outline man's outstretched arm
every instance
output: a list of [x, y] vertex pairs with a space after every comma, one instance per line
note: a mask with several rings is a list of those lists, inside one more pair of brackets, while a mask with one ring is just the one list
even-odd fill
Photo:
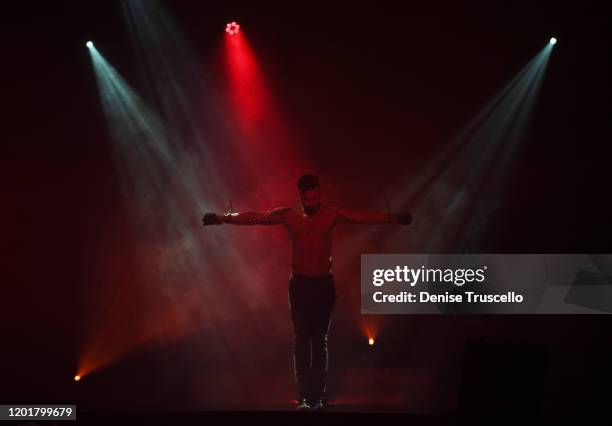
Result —
[[396, 224], [407, 225], [412, 222], [412, 218], [409, 213], [397, 214], [391, 214], [379, 212], [360, 211], [337, 207], [328, 207], [336, 213], [336, 221], [342, 223], [367, 224]]
[[203, 226], [215, 224], [219, 225], [224, 223], [238, 225], [272, 225], [285, 223], [282, 212], [287, 209], [283, 208], [278, 208], [273, 210], [260, 212], [227, 213], [223, 215], [212, 213], [206, 213], [203, 218]]

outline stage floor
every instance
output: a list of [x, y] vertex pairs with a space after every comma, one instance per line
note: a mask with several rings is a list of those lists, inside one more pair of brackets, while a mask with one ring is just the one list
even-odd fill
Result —
[[[210, 373], [198, 376], [182, 377], [180, 381], [166, 380], [163, 387], [152, 382], [138, 384], [119, 374], [101, 375], [79, 383], [78, 399], [85, 408], [98, 412], [107, 411], [151, 411], [164, 412], [231, 411], [294, 412], [296, 401], [296, 387], [291, 371], [281, 372], [238, 373], [234, 372]], [[456, 412], [458, 396], [458, 377], [445, 377], [424, 371], [400, 369], [372, 369], [361, 368], [330, 372], [328, 383], [328, 412], [345, 413], [404, 413], [416, 415], [437, 415]]]

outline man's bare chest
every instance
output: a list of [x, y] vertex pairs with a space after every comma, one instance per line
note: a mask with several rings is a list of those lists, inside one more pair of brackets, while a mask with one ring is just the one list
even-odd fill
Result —
[[332, 231], [334, 223], [334, 219], [333, 215], [324, 210], [321, 210], [314, 215], [310, 216], [301, 213], [301, 212], [293, 210], [288, 217], [287, 223], [290, 233], [296, 236], [308, 237], [329, 236]]

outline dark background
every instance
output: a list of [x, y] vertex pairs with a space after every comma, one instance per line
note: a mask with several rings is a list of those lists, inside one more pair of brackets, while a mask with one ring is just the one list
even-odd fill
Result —
[[[499, 252], [610, 252], [610, 238], [607, 140], [592, 125], [606, 115], [580, 84], [599, 87], [605, 93], [604, 70], [588, 66], [597, 50], [587, 38], [599, 28], [596, 10], [588, 15], [558, 3], [523, 3], [495, 2], [465, 6], [452, 2], [400, 9], [390, 3], [297, 5], [287, 2], [242, 6], [234, 2], [177, 2], [167, 5], [202, 59], [216, 56], [225, 22], [234, 18], [242, 24], [287, 117], [308, 144], [309, 154], [320, 164], [342, 160], [340, 167], [327, 166], [329, 178], [345, 179], [347, 188], [356, 185], [362, 171], [385, 182], [394, 180], [404, 168], [418, 167], [439, 143], [454, 134], [553, 34], [558, 40], [544, 82], [529, 145], [513, 177], [512, 190], [489, 238], [489, 248]], [[137, 81], [134, 59], [129, 49], [118, 2], [32, 2], [6, 10], [5, 17], [3, 98], [5, 123], [2, 160], [5, 266], [2, 280], [1, 322], [6, 342], [1, 343], [0, 403], [74, 400], [73, 384], [64, 380], [73, 373], [79, 342], [74, 337], [79, 322], [76, 294], [84, 283], [79, 278], [97, 252], [90, 244], [121, 212], [106, 127], [85, 42], [93, 38], [130, 80]], [[412, 319], [411, 332], [452, 336], [469, 327], [474, 336], [509, 343], [541, 344], [554, 355], [554, 365], [548, 364], [546, 401], [552, 409], [578, 411], [594, 404], [603, 389], [600, 377], [611, 356], [608, 316], [489, 317], [456, 320], [442, 317]], [[411, 364], [407, 342], [397, 352], [381, 350], [380, 361], [388, 366]], [[360, 148], [381, 140], [381, 128], [385, 140], [375, 158], [359, 156]], [[443, 343], [426, 347], [432, 357], [454, 356]], [[401, 342], [415, 336], [400, 331], [388, 339]], [[338, 352], [350, 353], [348, 346]]]

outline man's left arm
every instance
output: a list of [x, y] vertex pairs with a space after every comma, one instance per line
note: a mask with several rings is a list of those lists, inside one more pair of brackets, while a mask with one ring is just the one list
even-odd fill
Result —
[[395, 214], [391, 214], [380, 212], [361, 211], [348, 209], [339, 207], [328, 207], [336, 213], [336, 222], [344, 223], [363, 224], [394, 224], [409, 225], [412, 221], [411, 213]]

